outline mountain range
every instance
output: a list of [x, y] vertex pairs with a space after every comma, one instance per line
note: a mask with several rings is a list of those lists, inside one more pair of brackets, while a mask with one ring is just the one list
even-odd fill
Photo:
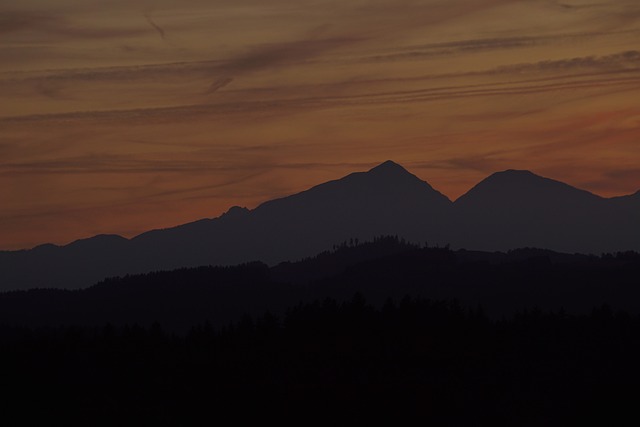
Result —
[[311, 256], [349, 239], [369, 240], [380, 235], [396, 235], [413, 242], [467, 249], [496, 251], [527, 247], [543, 248], [561, 252], [593, 254], [640, 249], [640, 191], [630, 196], [604, 198], [528, 171], [509, 170], [492, 174], [454, 202], [396, 163], [387, 161], [368, 171], [353, 173], [341, 179], [324, 183], [297, 194], [266, 202], [251, 210], [235, 206], [219, 217], [201, 220], [171, 228], [146, 232], [130, 239], [115, 235], [101, 235], [62, 246], [47, 244], [27, 250], [0, 252], [0, 290], [40, 288], [84, 288], [106, 277], [205, 265], [229, 265], [258, 260], [270, 265]]

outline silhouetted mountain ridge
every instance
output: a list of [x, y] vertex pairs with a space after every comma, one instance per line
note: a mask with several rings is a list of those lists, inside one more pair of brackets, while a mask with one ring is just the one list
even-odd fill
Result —
[[300, 193], [262, 203], [254, 209], [233, 207], [217, 218], [200, 220], [170, 228], [145, 232], [129, 240], [113, 235], [103, 235], [77, 241], [62, 247], [48, 245], [24, 251], [0, 252], [0, 289], [22, 289], [36, 287], [85, 287], [105, 277], [204, 265], [229, 265], [258, 260], [273, 265], [282, 261], [305, 258], [326, 250], [336, 243], [350, 239], [370, 240], [379, 235], [396, 235], [415, 243], [485, 250], [507, 250], [520, 247], [536, 247], [565, 252], [598, 253], [640, 249], [640, 192], [629, 196], [607, 199], [554, 180], [539, 176], [529, 171], [509, 170], [492, 174], [454, 202], [395, 162], [388, 161], [365, 172], [358, 172], [318, 185]]
[[426, 203], [422, 200], [414, 200], [420, 198], [442, 206], [433, 206], [437, 208], [451, 204], [450, 200], [427, 183], [409, 172], [401, 166], [391, 161], [387, 161], [367, 172], [358, 172], [350, 174], [343, 178], [318, 185], [300, 193], [282, 198], [268, 201], [258, 206], [254, 211], [268, 210], [274, 207], [293, 207], [300, 209], [300, 205], [305, 206], [312, 205], [345, 203], [359, 207], [356, 203], [379, 204], [389, 201], [402, 202], [411, 204]]
[[529, 171], [508, 170], [495, 173], [479, 183], [455, 202], [459, 235], [452, 243], [457, 246], [464, 246], [485, 250], [498, 249], [502, 250], [525, 246], [539, 247], [568, 252], [599, 253], [624, 249], [637, 249], [639, 244], [633, 244], [628, 235], [640, 235], [640, 221], [632, 222], [624, 219], [635, 209], [629, 200], [607, 199], [555, 180], [539, 176]]
[[524, 202], [528, 205], [556, 203], [556, 204], [593, 202], [603, 200], [603, 198], [587, 191], [578, 189], [562, 182], [540, 176], [526, 170], [508, 170], [501, 172], [496, 172], [480, 182], [468, 192], [455, 201], [456, 205], [468, 205], [476, 203], [481, 203], [487, 205], [501, 202], [516, 205]]

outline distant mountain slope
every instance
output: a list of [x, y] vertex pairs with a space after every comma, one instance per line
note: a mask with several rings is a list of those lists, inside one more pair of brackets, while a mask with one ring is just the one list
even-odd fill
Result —
[[597, 203], [603, 200], [601, 197], [558, 181], [542, 177], [525, 170], [508, 170], [495, 173], [483, 180], [456, 201], [457, 206], [483, 205], [487, 207], [502, 203], [511, 207], [519, 207], [523, 210], [531, 207], [562, 206], [574, 205], [578, 203], [586, 204], [591, 203]]
[[[46, 251], [37, 250], [0, 253], [0, 289], [13, 289], [39, 287], [59, 287], [72, 288], [83, 287], [109, 276], [212, 264], [227, 265], [256, 260], [260, 260], [271, 264], [286, 260], [293, 260], [313, 255], [349, 238], [369, 239], [384, 234], [405, 236], [415, 241], [445, 243], [447, 236], [445, 224], [450, 220], [452, 204], [450, 200], [396, 163], [388, 161], [366, 172], [354, 173], [341, 179], [324, 183], [298, 194], [264, 203], [253, 210], [234, 207], [219, 218], [202, 220], [172, 228], [147, 232], [128, 241], [122, 239], [106, 242], [104, 236], [61, 247], [48, 246]], [[79, 245], [84, 246], [81, 254], [74, 249]]]
[[106, 277], [205, 265], [229, 265], [258, 260], [270, 264], [307, 257], [328, 249], [334, 244], [354, 238], [362, 241], [383, 235], [396, 235], [416, 243], [486, 250], [506, 250], [521, 247], [535, 247], [566, 252], [599, 253], [640, 249], [640, 192], [629, 196], [606, 199], [557, 181], [538, 176], [528, 171], [509, 170], [491, 175], [453, 203], [445, 196], [394, 162], [388, 161], [366, 172], [353, 173], [341, 179], [322, 184], [294, 195], [266, 202], [252, 210], [235, 206], [218, 218], [201, 220], [167, 229], [149, 231], [130, 240], [117, 236], [97, 236], [64, 246], [44, 245], [31, 250], [0, 252], [0, 290], [25, 289], [39, 287], [76, 288], [86, 287]]
[[0, 290], [5, 290], [39, 288], [70, 288], [85, 287], [105, 277], [120, 275], [136, 271], [135, 261], [130, 255], [130, 241], [120, 236], [112, 235], [99, 235], [91, 238], [79, 240], [62, 247], [49, 244], [36, 247], [30, 250], [0, 252]]
[[456, 245], [477, 249], [506, 250], [512, 248], [530, 246], [568, 252], [599, 253], [609, 251], [637, 249], [640, 245], [629, 238], [640, 231], [640, 212], [632, 206], [634, 198], [607, 199], [554, 180], [538, 176], [529, 171], [508, 170], [491, 175], [455, 201], [456, 221], [458, 225], [457, 234], [452, 242]]
[[351, 174], [341, 179], [321, 184], [303, 192], [287, 197], [266, 202], [251, 211], [234, 208], [218, 219], [200, 221], [166, 230], [158, 230], [143, 234], [131, 240], [136, 253], [149, 255], [145, 261], [148, 268], [162, 268], [215, 263], [230, 264], [253, 260], [259, 260], [270, 264], [286, 260], [293, 260], [313, 255], [349, 238], [370, 239], [381, 234], [398, 234], [422, 240], [443, 241], [446, 237], [441, 225], [449, 216], [452, 204], [445, 196], [395, 163], [388, 161], [367, 172]]

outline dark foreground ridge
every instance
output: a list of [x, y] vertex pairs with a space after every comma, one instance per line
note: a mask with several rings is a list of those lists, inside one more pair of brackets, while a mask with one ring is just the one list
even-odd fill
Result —
[[252, 210], [235, 207], [219, 218], [201, 220], [169, 229], [149, 231], [129, 240], [118, 236], [98, 236], [61, 247], [45, 245], [29, 250], [0, 253], [0, 290], [40, 288], [85, 288], [106, 277], [205, 265], [231, 265], [258, 260], [270, 265], [311, 256], [330, 247], [333, 243], [356, 237], [363, 241], [381, 235], [397, 235], [415, 243], [449, 244], [453, 247], [490, 251], [505, 251], [521, 247], [535, 247], [570, 253], [596, 254], [632, 250], [640, 251], [640, 193], [608, 199], [526, 171], [506, 171], [493, 174], [454, 202], [396, 163], [388, 161], [366, 172], [354, 173], [340, 179], [321, 184], [298, 194], [267, 202]]
[[40, 289], [0, 293], [0, 323], [34, 327], [69, 325], [99, 327], [108, 322], [115, 325], [136, 324], [147, 327], [156, 321], [172, 332], [183, 332], [194, 324], [208, 322], [215, 326], [221, 326], [245, 314], [258, 315], [268, 311], [278, 315], [299, 302], [328, 298], [344, 301], [361, 292], [372, 304], [380, 306], [389, 298], [400, 299], [407, 295], [438, 300], [457, 300], [464, 306], [473, 307], [482, 306], [490, 316], [510, 315], [522, 309], [564, 310], [570, 313], [588, 313], [593, 307], [607, 304], [614, 308], [640, 314], [640, 288], [637, 283], [640, 272], [640, 254], [634, 252], [610, 254], [601, 257], [563, 254], [540, 249], [521, 249], [508, 252], [475, 252], [436, 247], [421, 247], [394, 237], [381, 237], [363, 244], [352, 240], [320, 254], [295, 263], [282, 263], [271, 268], [259, 261], [231, 267], [202, 267], [109, 278], [87, 289], [73, 290]]
[[6, 425], [34, 425], [54, 419], [67, 425], [111, 426], [116, 425], [193, 426], [232, 420], [236, 423], [277, 421], [283, 423], [350, 422], [415, 422], [442, 425], [510, 426], [515, 425], [635, 425], [638, 421], [637, 404], [640, 375], [640, 317], [615, 313], [605, 306], [579, 316], [530, 310], [502, 320], [489, 319], [481, 310], [467, 310], [453, 302], [439, 302], [407, 297], [375, 309], [359, 294], [342, 304], [332, 299], [290, 307], [283, 316], [246, 317], [221, 329], [206, 324], [196, 325], [184, 335], [168, 334], [160, 325], [88, 328], [67, 327], [36, 329], [0, 327], [0, 363], [6, 368], [0, 387], [4, 397], [0, 405]]
[[273, 266], [255, 262], [234, 267], [204, 267], [111, 278], [85, 290], [29, 290], [0, 294], [0, 363], [5, 367], [0, 384], [2, 420], [8, 425], [37, 425], [54, 419], [66, 425], [191, 425], [272, 420], [300, 423], [426, 422], [435, 425], [512, 425], [637, 424], [640, 342], [640, 254], [633, 252], [591, 256], [562, 254], [546, 250], [522, 249], [504, 253], [457, 251], [444, 247], [420, 247], [391, 236], [364, 243], [350, 241], [304, 261]]

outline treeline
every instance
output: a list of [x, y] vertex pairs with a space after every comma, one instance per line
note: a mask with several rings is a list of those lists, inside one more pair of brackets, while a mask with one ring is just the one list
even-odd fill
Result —
[[279, 317], [269, 313], [216, 327], [206, 323], [194, 326], [185, 334], [176, 335], [155, 324], [149, 327], [108, 325], [98, 328], [69, 327], [39, 328], [0, 327], [1, 407], [4, 425], [32, 424], [39, 420], [54, 420], [61, 425], [203, 425], [231, 419], [240, 424], [249, 420], [273, 420], [312, 424], [323, 419], [334, 423], [399, 422], [405, 418], [442, 425], [572, 425], [584, 422], [617, 425], [638, 422], [636, 409], [640, 376], [640, 317], [616, 312], [604, 305], [585, 315], [570, 315], [562, 312], [524, 311], [508, 318], [490, 319], [480, 308], [468, 309], [455, 302], [406, 297], [374, 308], [359, 293], [344, 303], [331, 299], [296, 305]]
[[282, 316], [286, 308], [302, 302], [332, 298], [342, 302], [359, 292], [376, 307], [381, 307], [389, 296], [398, 300], [407, 295], [438, 300], [456, 299], [465, 307], [482, 306], [491, 317], [509, 316], [515, 312], [536, 307], [546, 310], [564, 310], [571, 314], [588, 313], [592, 307], [604, 304], [633, 314], [640, 313], [640, 256], [634, 252], [593, 256], [563, 254], [545, 250], [527, 248], [501, 253], [478, 252], [410, 244], [394, 237], [382, 237], [370, 242], [348, 242], [315, 257], [292, 263], [284, 263], [271, 267], [259, 262], [230, 267], [205, 266], [106, 279], [92, 287], [76, 291], [48, 289], [0, 293], [0, 324], [32, 327], [64, 325], [68, 326], [99, 327], [109, 322], [115, 326], [138, 324], [147, 328], [156, 321], [172, 332], [183, 333], [195, 324], [208, 322], [217, 327], [240, 318], [243, 314], [258, 315], [267, 311]]

